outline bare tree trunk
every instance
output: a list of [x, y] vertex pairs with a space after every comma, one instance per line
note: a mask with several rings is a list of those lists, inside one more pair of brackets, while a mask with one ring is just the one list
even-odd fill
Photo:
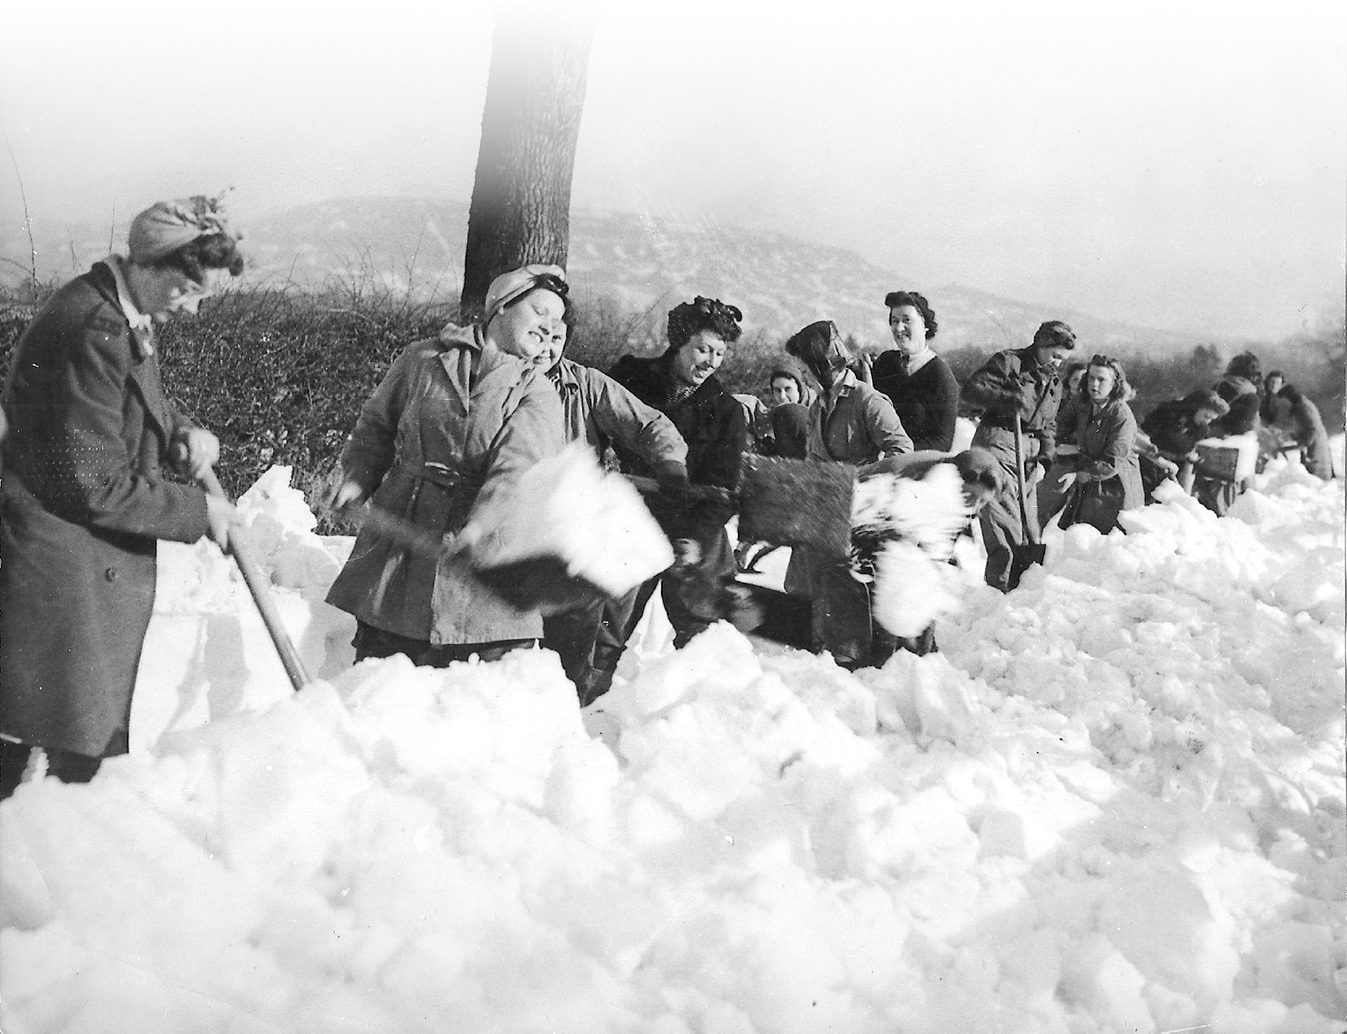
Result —
[[530, 262], [566, 264], [569, 239], [569, 207], [574, 160], [586, 85], [588, 57], [597, 16], [579, 9], [511, 3], [497, 6], [492, 55], [466, 243], [461, 308], [464, 319], [480, 318], [488, 285], [500, 273]]

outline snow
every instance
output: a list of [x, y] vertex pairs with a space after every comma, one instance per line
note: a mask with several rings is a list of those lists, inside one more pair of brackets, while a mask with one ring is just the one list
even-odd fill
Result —
[[285, 469], [272, 470], [243, 500], [292, 635], [319, 683], [293, 695], [233, 567], [210, 545], [162, 547], [160, 594], [137, 693], [132, 754], [108, 761], [92, 784], [25, 783], [0, 811], [0, 1029], [19, 1032], [621, 1031], [690, 1034], [796, 1031], [1340, 1031], [1347, 1011], [1347, 807], [1343, 790], [1344, 544], [1342, 482], [1323, 483], [1279, 460], [1220, 521], [1181, 495], [1124, 516], [1127, 536], [1078, 527], [1049, 533], [1049, 561], [1005, 597], [963, 572], [957, 610], [938, 621], [939, 653], [849, 675], [825, 658], [753, 641], [719, 624], [676, 653], [653, 607], [609, 694], [582, 715], [554, 654], [536, 650], [434, 672], [395, 658], [351, 667], [350, 620], [321, 601], [350, 541], [320, 538]]

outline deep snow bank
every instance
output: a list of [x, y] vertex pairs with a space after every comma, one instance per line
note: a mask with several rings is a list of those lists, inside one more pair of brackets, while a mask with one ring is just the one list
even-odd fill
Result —
[[227, 565], [209, 546], [167, 551], [163, 594], [137, 707], [155, 750], [112, 761], [89, 787], [28, 784], [0, 808], [0, 991], [5, 1031], [699, 1031], [1092, 1031], [1175, 1029], [1338, 1031], [1347, 1005], [1343, 760], [1343, 502], [1341, 489], [1279, 465], [1220, 522], [1182, 498], [1130, 516], [1127, 538], [1072, 528], [1020, 591], [1005, 598], [967, 579], [963, 614], [941, 625], [942, 654], [852, 676], [819, 657], [759, 648], [722, 625], [674, 655], [655, 629], [597, 715], [581, 716], [554, 655], [537, 651], [434, 673], [394, 659], [349, 670], [349, 626], [320, 601], [344, 544], [314, 538], [308, 516], [274, 471], [253, 498], [284, 609], [309, 664], [332, 680], [293, 697]]

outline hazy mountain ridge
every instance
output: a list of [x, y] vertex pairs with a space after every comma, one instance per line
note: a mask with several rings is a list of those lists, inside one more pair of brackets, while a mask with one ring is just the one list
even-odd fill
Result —
[[[970, 346], [990, 349], [1026, 344], [1040, 321], [1063, 318], [1076, 329], [1083, 350], [1138, 350], [1167, 353], [1188, 351], [1203, 339], [1195, 335], [1143, 328], [1065, 309], [1007, 299], [958, 284], [943, 286], [917, 284], [848, 250], [809, 243], [778, 233], [717, 225], [684, 224], [631, 213], [576, 211], [572, 215], [569, 273], [579, 299], [608, 296], [637, 316], [650, 310], [658, 312], [696, 294], [717, 296], [742, 308], [746, 330], [781, 339], [812, 320], [830, 318], [863, 343], [882, 346], [888, 339], [884, 294], [898, 288], [921, 289], [936, 310], [940, 328], [937, 344], [946, 348]], [[344, 284], [371, 286], [455, 300], [460, 286], [468, 205], [453, 200], [385, 197], [337, 199], [293, 208], [255, 219], [243, 227], [254, 280], [293, 285], [305, 289]], [[108, 253], [110, 230], [35, 219], [32, 225], [39, 277], [65, 277]], [[27, 231], [21, 223], [5, 226], [0, 238], [0, 279], [10, 283], [27, 278], [29, 249]], [[126, 228], [117, 227], [115, 244], [121, 248]]]

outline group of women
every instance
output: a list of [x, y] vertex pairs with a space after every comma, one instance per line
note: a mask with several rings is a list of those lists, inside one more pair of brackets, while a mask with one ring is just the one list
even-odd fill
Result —
[[[602, 694], [647, 602], [658, 588], [680, 647], [732, 606], [735, 563], [726, 530], [743, 454], [754, 438], [770, 437], [777, 455], [855, 466], [862, 477], [906, 456], [956, 464], [988, 549], [987, 582], [1008, 591], [1018, 578], [1013, 549], [1056, 512], [1106, 531], [1143, 498], [1126, 377], [1116, 359], [1096, 355], [1083, 369], [1082, 389], [1064, 394], [1058, 368], [1076, 342], [1070, 328], [1056, 320], [1041, 325], [1030, 347], [997, 353], [964, 384], [964, 400], [983, 412], [972, 451], [951, 458], [961, 393], [950, 367], [933, 349], [937, 316], [922, 294], [900, 291], [885, 296], [894, 347], [871, 360], [853, 353], [832, 321], [814, 322], [789, 338], [769, 381], [774, 406], [755, 416], [720, 383], [716, 373], [742, 331], [737, 307], [701, 295], [668, 311], [666, 351], [655, 357], [624, 356], [606, 375], [564, 357], [575, 315], [565, 273], [557, 266], [529, 265], [504, 273], [489, 286], [481, 318], [406, 346], [361, 410], [340, 460], [331, 507], [376, 506], [400, 522], [442, 537], [435, 556], [388, 540], [374, 521], [363, 528], [327, 599], [356, 618], [356, 659], [405, 654], [418, 664], [439, 666], [474, 655], [487, 660], [538, 642], [557, 650], [583, 704]], [[34, 746], [45, 749], [52, 773], [70, 781], [90, 779], [104, 756], [126, 752], [132, 687], [154, 597], [156, 541], [212, 538], [225, 548], [237, 515], [226, 501], [163, 473], [201, 478], [218, 456], [218, 441], [168, 405], [160, 383], [153, 327], [177, 312], [193, 313], [217, 280], [242, 270], [234, 233], [216, 199], [199, 197], [155, 205], [132, 222], [128, 257], [111, 256], [57, 292], [19, 340], [3, 399], [8, 422], [0, 495], [0, 791], [12, 792]], [[525, 470], [576, 440], [615, 455], [623, 470], [655, 480], [648, 507], [674, 546], [675, 565], [627, 595], [544, 618], [512, 607], [478, 579], [472, 555], [494, 532], [489, 516]], [[800, 546], [792, 555], [785, 586], [811, 604], [813, 645], [849, 668], [879, 663], [895, 648], [933, 650], [933, 638], [897, 642], [872, 622], [868, 586], [853, 576], [847, 558]], [[1024, 493], [1035, 472], [1047, 472], [1031, 509]]]

